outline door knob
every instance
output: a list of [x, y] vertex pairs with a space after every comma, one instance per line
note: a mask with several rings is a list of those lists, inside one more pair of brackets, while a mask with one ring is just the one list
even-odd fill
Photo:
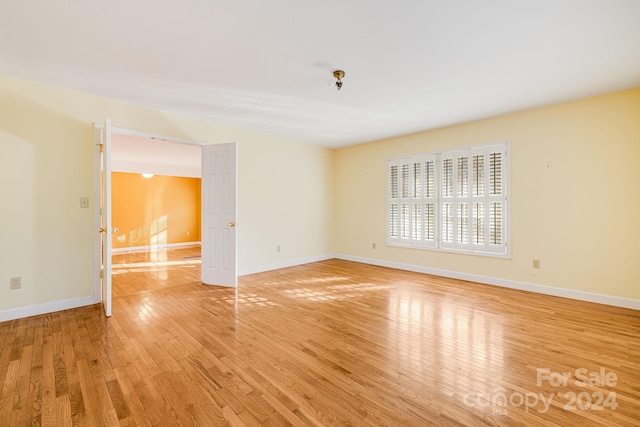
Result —
[[231, 227], [235, 227], [235, 223], [233, 222], [229, 222], [228, 226]]
[[102, 233], [106, 231], [106, 229], [102, 227], [100, 229], [99, 227], [99, 232]]

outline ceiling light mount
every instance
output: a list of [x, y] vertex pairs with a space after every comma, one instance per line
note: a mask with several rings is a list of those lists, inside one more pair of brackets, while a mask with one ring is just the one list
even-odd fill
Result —
[[333, 73], [334, 78], [336, 78], [335, 87], [336, 85], [337, 91], [341, 89], [343, 84], [342, 80], [345, 76], [345, 72], [342, 70], [337, 70], [333, 71]]

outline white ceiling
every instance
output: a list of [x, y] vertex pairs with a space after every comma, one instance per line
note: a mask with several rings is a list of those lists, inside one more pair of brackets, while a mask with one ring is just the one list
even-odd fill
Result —
[[[3, 0], [0, 5], [0, 74], [31, 80], [318, 145], [338, 147], [454, 124], [524, 109], [640, 86], [640, 0], [400, 0], [392, 1], [372, 0], [225, 0], [111, 0], [70, 0], [37, 2]], [[329, 85], [333, 69], [345, 69], [344, 88], [339, 92]]]
[[201, 178], [201, 146], [178, 143], [158, 139], [144, 138], [126, 135], [112, 134], [111, 169], [115, 172], [140, 173], [149, 173], [159, 175]]

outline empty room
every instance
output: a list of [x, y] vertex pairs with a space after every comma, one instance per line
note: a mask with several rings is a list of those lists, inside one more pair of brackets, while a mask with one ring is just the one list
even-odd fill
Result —
[[448, 1], [284, 1], [92, 2], [71, 0], [38, 4], [4, 1], [0, 12], [0, 426], [268, 426], [640, 426], [640, 92], [640, 2], [630, 0]]

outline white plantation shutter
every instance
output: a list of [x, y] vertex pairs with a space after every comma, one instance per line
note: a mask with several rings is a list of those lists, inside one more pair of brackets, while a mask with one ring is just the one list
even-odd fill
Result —
[[436, 155], [431, 156], [425, 156], [422, 158], [423, 172], [423, 196], [422, 200], [423, 228], [423, 237], [422, 244], [426, 247], [436, 247], [438, 235], [437, 230], [437, 179], [436, 172], [437, 168]]
[[388, 244], [395, 245], [441, 249], [452, 251], [502, 256], [509, 256], [508, 239], [508, 159], [507, 154], [508, 142], [493, 145], [440, 153], [414, 156], [388, 161], [387, 200], [388, 211], [387, 222], [388, 231], [387, 236]]
[[488, 252], [502, 252], [502, 248], [506, 245], [505, 238], [505, 228], [506, 218], [505, 214], [507, 198], [505, 185], [506, 181], [505, 176], [506, 150], [495, 150], [488, 148], [487, 153], [489, 160], [489, 191], [487, 197], [487, 201], [489, 212]]
[[387, 215], [388, 221], [387, 232], [388, 240], [391, 241], [399, 238], [399, 175], [397, 162], [388, 162], [388, 175], [387, 180], [388, 184], [387, 195], [387, 201], [388, 211]]
[[387, 198], [388, 215], [387, 228], [387, 243], [393, 245], [427, 247], [436, 247], [437, 242], [436, 189], [436, 156], [428, 155], [388, 161]]
[[447, 212], [448, 218], [443, 218], [442, 229], [443, 239], [440, 247], [465, 252], [498, 254], [507, 255], [507, 248], [505, 239], [506, 211], [505, 165], [506, 159], [506, 144], [442, 153], [443, 192], [442, 196], [443, 212]]
[[454, 163], [455, 159], [451, 156], [441, 156], [441, 177], [442, 181], [441, 184], [442, 225], [441, 229], [442, 241], [442, 247], [452, 247], [455, 236], [455, 229], [454, 224], [455, 220], [454, 199]]
[[400, 166], [401, 175], [400, 177], [401, 181], [400, 202], [400, 238], [406, 240], [410, 239], [410, 224], [411, 220], [410, 215], [410, 186], [411, 182], [410, 177], [410, 163], [402, 163]]

